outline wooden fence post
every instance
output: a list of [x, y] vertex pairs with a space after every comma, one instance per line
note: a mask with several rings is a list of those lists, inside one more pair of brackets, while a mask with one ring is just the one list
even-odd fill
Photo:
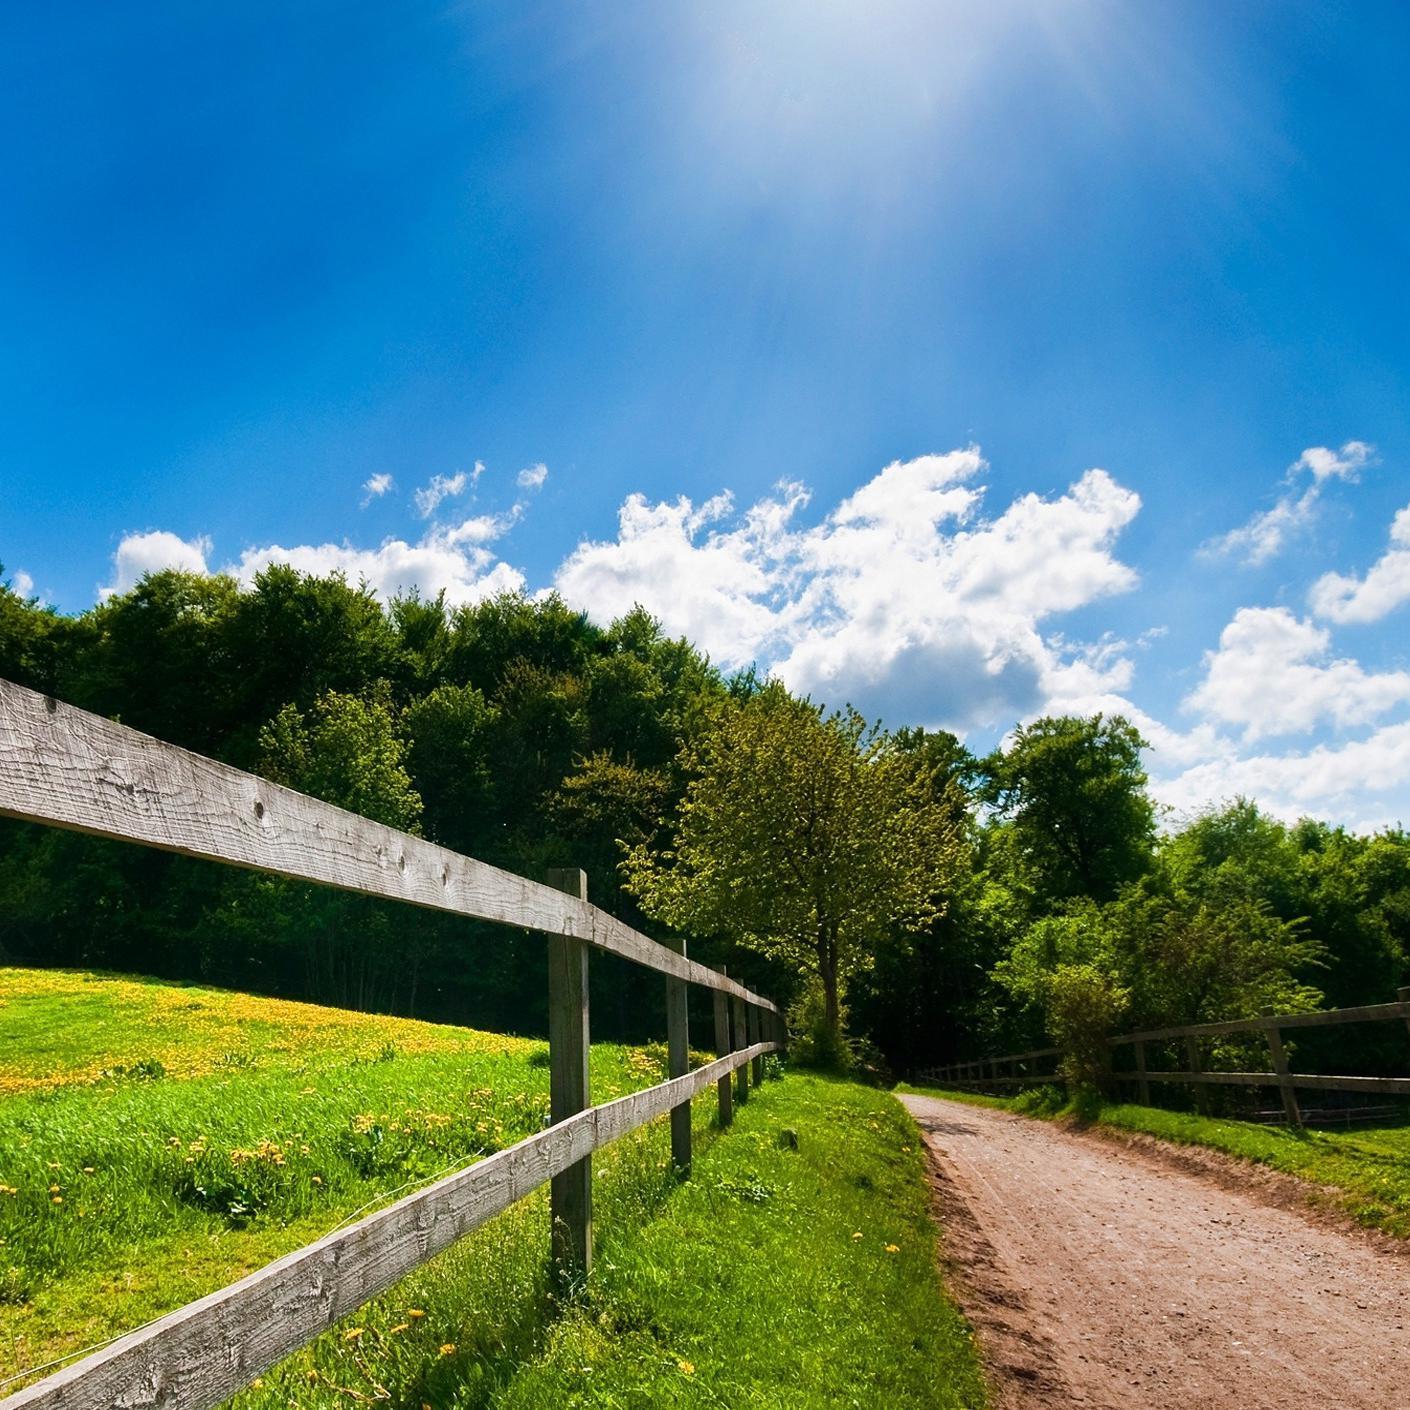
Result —
[[[1397, 988], [1397, 998], [1400, 1003], [1405, 1004], [1410, 1004], [1410, 987]], [[1410, 1013], [1404, 1015], [1407, 1033], [1410, 1033]]]
[[[1203, 1072], [1197, 1036], [1190, 1035], [1185, 1038], [1189, 1070], [1191, 1074], [1199, 1074]], [[1206, 1094], [1202, 1083], [1194, 1083], [1195, 1110], [1202, 1115], [1207, 1108]]]
[[[735, 996], [732, 1001], [734, 1025], [734, 1049], [739, 1050], [748, 1046], [745, 1000]], [[749, 1072], [747, 1063], [738, 1067], [736, 1075], [736, 1099], [740, 1104], [747, 1103], [749, 1096]]]
[[[688, 983], [684, 980], [668, 976], [666, 983], [669, 1075], [673, 1079], [689, 1072], [689, 1044]], [[672, 1109], [670, 1116], [672, 1160], [678, 1171], [688, 1175], [692, 1161], [691, 1104], [688, 1099]], [[687, 953], [686, 939], [681, 937], [668, 944], [683, 956]]]
[[[1265, 1028], [1274, 1070], [1276, 1074], [1285, 1114], [1290, 1124], [1301, 1127], [1302, 1119], [1281, 1038], [1280, 1030], [1276, 1024], [1270, 1022]], [[1271, 1019], [1274, 1013], [1272, 1006], [1265, 1006], [1259, 1011], [1264, 1018]]]
[[1138, 1095], [1139, 1103], [1144, 1106], [1150, 1106], [1150, 1087], [1147, 1075], [1146, 1050], [1144, 1041], [1138, 1041], [1134, 1044], [1138, 1089]]
[[[715, 1049], [718, 1057], [725, 1057], [732, 1049], [730, 1030], [729, 997], [719, 989], [712, 991], [714, 1011]], [[727, 1073], [717, 1083], [719, 1121], [722, 1127], [728, 1127], [733, 1121], [733, 1087], [732, 1076]], [[727, 975], [727, 969], [721, 965], [720, 974]]]
[[[590, 1107], [588, 945], [568, 935], [551, 935], [548, 940], [550, 1080], [550, 1120], [556, 1124]], [[552, 1179], [550, 1196], [552, 1260], [559, 1289], [567, 1289], [590, 1273], [592, 1254], [592, 1166], [590, 1155]], [[546, 883], [586, 901], [586, 874], [578, 868], [550, 869]]]
[[[751, 1004], [748, 1008], [749, 1041], [751, 1046], [763, 1042], [763, 1012]], [[752, 1060], [752, 1084], [756, 1089], [762, 1085], [764, 1065], [763, 1055], [760, 1055]]]

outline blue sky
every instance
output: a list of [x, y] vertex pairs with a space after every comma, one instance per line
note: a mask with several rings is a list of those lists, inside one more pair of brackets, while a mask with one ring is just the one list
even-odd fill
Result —
[[1292, 817], [1304, 811], [1368, 827], [1410, 817], [1410, 514], [1410, 233], [1410, 9], [1391, 3], [1100, 2], [407, 4], [33, 6], [9, 16], [0, 72], [5, 201], [0, 211], [0, 557], [13, 581], [69, 611], [165, 562], [250, 573], [275, 557], [469, 598], [501, 586], [559, 590], [600, 617], [637, 598], [727, 662], [759, 659], [820, 698], [959, 729], [981, 747], [1043, 709], [1123, 708], [1143, 723], [1161, 796], [1180, 812], [1241, 791]]

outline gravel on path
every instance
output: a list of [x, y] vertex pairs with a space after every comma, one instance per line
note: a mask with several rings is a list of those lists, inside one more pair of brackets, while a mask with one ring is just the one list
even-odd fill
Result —
[[1410, 1403], [1410, 1260], [1405, 1250], [1371, 1241], [1259, 1198], [1252, 1177], [1247, 1191], [1178, 1168], [1148, 1150], [1125, 1148], [1044, 1121], [930, 1097], [900, 1097], [920, 1125], [931, 1154], [946, 1254], [960, 1300], [975, 1327], [1000, 1410], [1043, 1410], [1060, 1405], [1102, 1410], [1404, 1410]]

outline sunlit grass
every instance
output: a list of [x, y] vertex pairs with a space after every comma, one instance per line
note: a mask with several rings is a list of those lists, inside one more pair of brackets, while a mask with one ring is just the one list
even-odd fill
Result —
[[[548, 1113], [547, 1048], [541, 1043], [455, 1028], [121, 978], [13, 969], [3, 971], [5, 1046], [0, 1049], [0, 1075], [26, 1074], [25, 1090], [0, 1097], [0, 1376], [115, 1334], [215, 1288], [320, 1235], [357, 1210], [543, 1129]], [[601, 1100], [652, 1084], [664, 1075], [659, 1051], [598, 1044], [591, 1055], [594, 1091]], [[43, 1083], [34, 1051], [49, 1052], [60, 1064], [61, 1083]], [[202, 1015], [220, 1015], [205, 1030]]]
[[[717, 1131], [713, 1088], [694, 1102], [695, 1179], [678, 1181], [663, 1120], [595, 1157], [597, 1265], [587, 1288], [565, 1306], [549, 1298], [547, 1192], [541, 1190], [418, 1271], [236, 1397], [241, 1410], [382, 1403], [411, 1410], [583, 1406], [982, 1406], [970, 1334], [941, 1291], [918, 1138], [908, 1119], [884, 1093], [795, 1075], [757, 1090], [728, 1134]], [[26, 1080], [0, 1099], [0, 1380], [119, 1334], [242, 1276], [406, 1187], [540, 1130], [547, 1116], [547, 1048], [532, 1041], [123, 978], [4, 970], [0, 1074]], [[663, 1079], [661, 1049], [597, 1045], [591, 1054], [594, 1095], [601, 1101]]]
[[[540, 1194], [463, 1242], [270, 1373], [233, 1403], [241, 1410], [275, 1410], [290, 1405], [326, 1410], [360, 1399], [437, 1410], [562, 1410], [566, 1407], [730, 1407], [734, 1410], [896, 1406], [917, 1410], [982, 1407], [985, 1402], [970, 1332], [941, 1289], [918, 1133], [903, 1111], [882, 1092], [794, 1074], [757, 1091], [725, 1134], [711, 1130], [712, 1101], [697, 1102], [694, 1178], [678, 1184], [669, 1166], [667, 1131], [661, 1122], [598, 1158], [596, 1268], [585, 1291], [551, 1316], [542, 1255], [548, 1236], [545, 1203]], [[796, 1134], [797, 1148], [780, 1140], [784, 1130]]]
[[232, 1070], [309, 1071], [377, 1057], [390, 1043], [401, 1055], [448, 1054], [523, 1056], [537, 1045], [527, 1039], [189, 985], [83, 971], [0, 967], [0, 1096], [94, 1083], [116, 1070], [159, 1066], [167, 1076], [184, 1079]]

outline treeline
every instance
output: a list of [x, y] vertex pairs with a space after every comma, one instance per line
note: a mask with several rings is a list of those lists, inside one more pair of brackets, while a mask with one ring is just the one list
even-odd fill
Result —
[[[1122, 719], [1043, 719], [1016, 731], [1003, 749], [980, 759], [945, 732], [875, 730], [850, 712], [828, 714], [749, 672], [727, 677], [639, 609], [602, 629], [558, 600], [506, 596], [455, 609], [410, 595], [387, 605], [347, 582], [271, 567], [246, 591], [230, 579], [166, 572], [73, 617], [0, 588], [0, 675], [531, 877], [553, 866], [582, 866], [594, 901], [644, 929], [676, 925], [692, 936], [693, 953], [789, 1000], [804, 1052], [904, 1071], [928, 1063], [1061, 1041], [1076, 1066], [1097, 1064], [1103, 1031], [1244, 1016], [1266, 1003], [1282, 1009], [1385, 1001], [1410, 978], [1410, 841], [1402, 830], [1365, 837], [1307, 820], [1288, 828], [1242, 800], [1217, 806], [1180, 830], [1161, 830], [1141, 763], [1142, 740]], [[542, 1029], [544, 951], [538, 939], [52, 830], [11, 823], [0, 826], [0, 959], [128, 970], [519, 1031]], [[641, 1037], [660, 1029], [660, 981], [629, 966], [593, 989], [598, 1032]]]

